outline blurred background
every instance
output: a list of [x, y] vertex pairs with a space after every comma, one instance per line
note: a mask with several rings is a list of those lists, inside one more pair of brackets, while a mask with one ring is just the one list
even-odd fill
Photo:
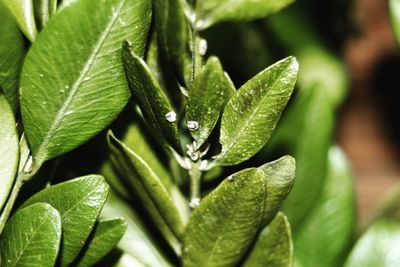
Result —
[[400, 139], [398, 98], [399, 94], [397, 82], [400, 65], [400, 54], [391, 29], [388, 14], [388, 2], [383, 0], [355, 0], [351, 11], [351, 15], [354, 32], [348, 36], [344, 44], [343, 56], [351, 76], [351, 84], [349, 93], [340, 113], [337, 131], [337, 139], [344, 149], [353, 165], [356, 179], [356, 187], [359, 209], [359, 218], [363, 221], [376, 203], [391, 186], [400, 181], [399, 146]]

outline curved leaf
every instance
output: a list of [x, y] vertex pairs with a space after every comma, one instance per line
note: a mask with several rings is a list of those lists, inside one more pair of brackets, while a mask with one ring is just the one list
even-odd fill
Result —
[[221, 21], [234, 20], [252, 20], [265, 17], [278, 11], [290, 4], [294, 2], [294, 0], [273, 0], [269, 1], [261, 0], [204, 0], [197, 2], [197, 15], [196, 28], [203, 30]]
[[[139, 106], [147, 124], [156, 138], [161, 141], [164, 140], [168, 142], [173, 148], [180, 152], [181, 148], [177, 124], [176, 115], [168, 98], [160, 86], [157, 80], [154, 76], [145, 62], [132, 51], [131, 46], [128, 42], [124, 42], [122, 54], [122, 57], [129, 86]], [[175, 114], [175, 118], [170, 119], [166, 118], [169, 113]]]
[[275, 216], [279, 210], [283, 202], [291, 191], [294, 182], [296, 166], [295, 159], [290, 156], [284, 156], [279, 159], [272, 162], [267, 163], [263, 165], [258, 168], [263, 172], [266, 178], [268, 187], [267, 188], [267, 197], [265, 203], [263, 223], [265, 225], [269, 223]]
[[389, 13], [392, 26], [394, 34], [396, 38], [398, 44], [400, 44], [400, 1], [398, 0], [390, 0], [389, 3]]
[[2, 21], [2, 25], [0, 28], [0, 85], [9, 102], [12, 107], [14, 112], [17, 110], [19, 101], [18, 84], [19, 77], [25, 53], [24, 41], [19, 29], [12, 16], [0, 0], [0, 16]]
[[262, 172], [254, 168], [241, 171], [224, 180], [217, 188], [204, 198], [200, 204], [193, 212], [187, 225], [183, 241], [183, 266], [235, 266], [253, 242], [260, 226], [267, 193], [267, 186], [265, 178]]
[[16, 127], [16, 123], [14, 117], [13, 112], [10, 107], [5, 96], [0, 93], [0, 162], [0, 211], [1, 211], [8, 198], [10, 192], [14, 183], [15, 177], [17, 172], [19, 161], [19, 144], [18, 135]]
[[120, 57], [120, 47], [123, 40], [128, 38], [132, 42], [134, 49], [137, 54], [143, 55], [146, 39], [151, 17], [151, 0], [100, 0], [98, 1], [77, 1], [66, 7], [48, 23], [32, 46], [26, 58], [21, 77], [21, 111], [27, 137], [37, 166], [41, 165], [44, 161], [58, 156], [71, 150], [83, 143], [100, 131], [117, 116], [129, 100], [130, 93], [126, 82]]
[[59, 246], [61, 238], [61, 219], [58, 211], [48, 204], [42, 203], [38, 203], [29, 206], [16, 212], [7, 223], [2, 234], [0, 241], [1, 266], [7, 267], [10, 266], [32, 266], [33, 264], [37, 266], [50, 267], [54, 267], [59, 250]]
[[27, 206], [37, 202], [43, 202], [48, 203], [59, 211], [62, 219], [63, 231], [62, 247], [60, 265], [67, 266], [76, 258], [83, 247], [87, 238], [89, 235], [106, 200], [108, 192], [108, 186], [103, 177], [96, 175], [88, 175], [55, 185], [47, 188], [34, 195], [25, 202], [22, 206]]
[[155, 26], [160, 45], [160, 47], [167, 58], [176, 76], [181, 84], [190, 84], [192, 78], [191, 75], [191, 48], [190, 42], [191, 40], [189, 24], [185, 15], [185, 5], [183, 0], [154, 0]]
[[352, 172], [348, 161], [343, 152], [337, 147], [332, 147], [329, 152], [327, 177], [320, 197], [303, 224], [294, 233], [294, 237], [296, 260], [303, 266], [334, 267], [343, 265], [343, 257], [352, 243], [356, 228], [356, 207], [352, 176]]
[[109, 144], [111, 148], [111, 153], [113, 153], [118, 160], [118, 165], [125, 167], [125, 175], [129, 175], [133, 176], [130, 180], [139, 194], [139, 196], [142, 195], [142, 200], [146, 203], [149, 199], [164, 221], [178, 240], [182, 236], [184, 225], [180, 214], [168, 191], [151, 167], [137, 154], [123, 143], [117, 139], [110, 132], [108, 135]]
[[293, 266], [293, 245], [291, 235], [290, 225], [285, 215], [281, 212], [279, 212], [269, 225], [265, 227], [261, 233], [260, 233], [256, 242], [245, 262], [243, 266], [246, 267], [289, 267]]
[[39, 23], [41, 29], [42, 28], [46, 25], [49, 20], [51, 16], [55, 14], [57, 9], [57, 0], [35, 0], [34, 6], [35, 16]]
[[88, 267], [93, 266], [116, 246], [119, 241], [125, 232], [127, 225], [124, 219], [120, 218], [104, 220], [99, 221], [93, 231], [92, 238], [88, 242], [87, 247], [84, 248], [84, 253], [82, 257], [76, 264], [77, 267]]
[[[123, 217], [127, 223], [127, 228], [126, 232], [119, 243], [118, 248], [141, 263], [146, 266], [172, 266], [162, 252], [161, 248], [157, 247], [158, 242], [153, 242], [150, 238], [151, 235], [145, 228], [144, 222], [142, 220], [142, 215], [140, 216], [125, 202], [120, 199], [112, 191], [105, 205], [101, 215], [102, 218], [106, 217]], [[120, 264], [131, 262], [128, 256], [124, 257], [123, 254]], [[135, 265], [127, 265], [130, 266], [137, 266]]]
[[391, 267], [400, 266], [400, 223], [383, 219], [374, 223], [355, 245], [344, 266], [349, 267], [361, 266], [366, 267], [375, 267], [380, 266]]
[[298, 70], [298, 64], [295, 58], [289, 57], [271, 66], [258, 74], [241, 87], [229, 101], [225, 108], [222, 118], [220, 142], [222, 146], [222, 150], [216, 161], [220, 165], [235, 165], [248, 159], [260, 150], [266, 143], [270, 137], [290, 97], [296, 82]]
[[1, 0], [4, 5], [8, 8], [13, 15], [20, 28], [27, 38], [32, 42], [35, 40], [37, 33], [36, 25], [34, 17], [34, 13], [33, 2], [32, 0]]
[[193, 84], [190, 88], [186, 114], [186, 121], [197, 121], [199, 125], [197, 130], [190, 132], [197, 144], [196, 150], [206, 141], [214, 128], [227, 101], [236, 91], [228, 77], [225, 74], [217, 57], [210, 57], [207, 61], [201, 72], [197, 75]]
[[331, 144], [334, 110], [331, 104], [330, 99], [326, 97], [325, 91], [317, 84], [299, 93], [298, 98], [287, 114], [282, 123], [282, 129], [277, 130], [277, 134], [285, 135], [285, 140], [292, 153], [296, 159], [297, 166], [296, 171], [296, 181], [291, 192], [283, 205], [283, 210], [290, 222], [293, 230], [297, 229], [311, 211], [313, 206], [320, 196], [326, 176], [328, 152]]

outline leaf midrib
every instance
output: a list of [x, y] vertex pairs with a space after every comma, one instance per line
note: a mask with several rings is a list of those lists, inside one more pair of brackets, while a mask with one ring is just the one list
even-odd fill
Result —
[[24, 254], [25, 250], [29, 244], [30, 244], [32, 240], [40, 231], [39, 231], [44, 224], [43, 221], [44, 223], [46, 219], [45, 215], [44, 217], [43, 215], [39, 221], [38, 225], [41, 225], [35, 229], [32, 235], [27, 241], [23, 247], [20, 251], [19, 255], [17, 257], [13, 266], [17, 266], [18, 263], [23, 254]]
[[55, 133], [58, 127], [62, 121], [66, 112], [70, 106], [74, 97], [76, 94], [88, 72], [89, 72], [94, 63], [95, 59], [105, 42], [107, 37], [111, 31], [120, 14], [123, 7], [127, 0], [121, 0], [121, 3], [117, 10], [113, 12], [113, 16], [110, 21], [107, 25], [104, 31], [100, 36], [94, 48], [92, 53], [86, 62], [78, 78], [72, 86], [69, 92], [68, 96], [58, 112], [54, 120], [42, 142], [37, 151], [35, 158], [38, 161], [37, 164], [41, 165], [45, 159], [46, 155], [46, 151], [47, 147]]
[[[243, 133], [248, 127], [253, 118], [258, 112], [263, 103], [265, 98], [269, 96], [270, 92], [274, 90], [276, 85], [281, 78], [283, 75], [284, 77], [284, 71], [282, 71], [278, 78], [273, 82], [270, 90], [267, 90], [267, 93], [262, 97], [258, 103], [257, 107], [251, 113], [248, 119], [245, 120], [245, 124], [244, 125], [235, 136], [229, 146], [224, 149], [219, 158], [223, 158], [232, 148], [237, 142], [240, 137], [241, 137]], [[239, 95], [240, 91], [237, 91], [237, 96]], [[285, 71], [287, 68], [286, 66]]]

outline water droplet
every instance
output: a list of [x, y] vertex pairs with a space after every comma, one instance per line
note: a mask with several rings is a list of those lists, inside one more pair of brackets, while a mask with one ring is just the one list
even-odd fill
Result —
[[199, 126], [199, 123], [196, 121], [188, 121], [187, 123], [187, 127], [190, 131], [194, 131], [198, 130]]
[[44, 74], [42, 73], [39, 74], [40, 77], [44, 77]]
[[201, 39], [199, 42], [199, 44], [198, 51], [201, 56], [204, 56], [206, 54], [208, 45], [206, 40], [205, 39]]
[[233, 181], [234, 179], [234, 175], [232, 175], [228, 177], [228, 181]]
[[70, 88], [69, 85], [65, 85], [64, 88], [68, 90]]
[[170, 123], [176, 122], [176, 113], [173, 111], [169, 111], [171, 112], [168, 112], [165, 116], [168, 122], [172, 122]]

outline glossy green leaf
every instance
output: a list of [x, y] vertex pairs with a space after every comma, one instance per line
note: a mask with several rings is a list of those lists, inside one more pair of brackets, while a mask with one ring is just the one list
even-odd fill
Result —
[[152, 205], [154, 206], [164, 221], [172, 232], [178, 239], [182, 236], [184, 225], [181, 216], [177, 207], [173, 201], [171, 196], [167, 189], [163, 184], [160, 179], [154, 171], [143, 158], [142, 158], [131, 149], [117, 139], [110, 132], [108, 135], [108, 139], [112, 154], [118, 159], [118, 163], [125, 171], [124, 173], [137, 191], [139, 195], [145, 203], [150, 200]]
[[189, 215], [189, 207], [185, 198], [180, 191], [180, 190], [173, 181], [172, 175], [163, 163], [162, 160], [162, 156], [159, 152], [155, 152], [154, 147], [154, 141], [147, 135], [148, 133], [145, 128], [144, 125], [138, 122], [132, 122], [127, 128], [125, 133], [121, 140], [126, 146], [130, 148], [141, 158], [147, 163], [157, 176], [168, 191], [175, 203], [178, 208], [181, 215], [185, 222]]
[[92, 236], [88, 242], [87, 247], [84, 248], [84, 253], [81, 259], [77, 263], [76, 261], [76, 266], [81, 267], [87, 267], [94, 266], [95, 264], [115, 247], [125, 232], [127, 225], [124, 219], [120, 218], [104, 220], [99, 221], [93, 231]]
[[247, 21], [265, 17], [278, 11], [290, 4], [294, 2], [294, 0], [273, 0], [269, 1], [259, 0], [209, 0], [204, 0], [202, 1], [198, 1], [196, 10], [197, 12], [196, 29], [203, 30], [221, 21], [234, 20], [245, 20]]
[[88, 175], [55, 185], [47, 188], [34, 195], [25, 202], [22, 206], [27, 206], [37, 202], [43, 202], [48, 203], [58, 210], [61, 216], [63, 228], [63, 235], [61, 257], [60, 262], [61, 266], [68, 266], [78, 255], [85, 244], [85, 241], [89, 235], [106, 200], [108, 192], [108, 186], [102, 176], [94, 175]]
[[[157, 139], [166, 141], [175, 149], [180, 152], [181, 148], [177, 124], [176, 113], [173, 109], [169, 100], [145, 62], [132, 51], [131, 46], [128, 42], [125, 42], [123, 48], [122, 57], [128, 83], [135, 100], [138, 103], [147, 124]], [[167, 118], [169, 114], [172, 114], [171, 118]]]
[[368, 267], [378, 267], [376, 266], [393, 267], [400, 266], [400, 224], [397, 222], [382, 219], [374, 223], [363, 235], [356, 244], [349, 256], [344, 266], [347, 267], [355, 267], [359, 266]]
[[198, 129], [191, 131], [191, 135], [196, 141], [197, 145], [196, 149], [200, 147], [207, 139], [214, 128], [227, 101], [236, 91], [228, 77], [225, 74], [217, 57], [210, 57], [207, 61], [201, 72], [197, 75], [195, 80], [189, 91], [189, 95], [186, 114], [186, 121], [194, 121], [198, 123]]
[[2, 25], [0, 28], [0, 86], [6, 97], [12, 107], [14, 112], [17, 110], [19, 101], [18, 86], [18, 82], [25, 52], [23, 36], [19, 30], [18, 26], [15, 22], [14, 19], [5, 6], [4, 7], [0, 0], [0, 16], [2, 21]]
[[348, 161], [343, 152], [337, 147], [332, 147], [329, 152], [327, 176], [323, 188], [322, 193], [317, 202], [303, 224], [294, 233], [294, 239], [296, 259], [300, 266], [305, 266], [334, 267], [343, 265], [343, 257], [352, 243], [356, 228], [356, 207], [351, 168]]
[[17, 172], [19, 161], [19, 144], [18, 135], [16, 127], [16, 123], [14, 117], [13, 112], [5, 96], [0, 92], [0, 161], [0, 211], [1, 211], [8, 198], [10, 192], [14, 183], [15, 177]]
[[398, 43], [400, 44], [400, 1], [398, 0], [390, 0], [389, 3], [389, 13], [392, 26], [394, 34]]
[[226, 106], [222, 118], [220, 142], [222, 146], [222, 150], [216, 161], [220, 165], [235, 165], [248, 159], [260, 150], [266, 143], [270, 137], [293, 91], [297, 77], [298, 69], [298, 64], [295, 58], [289, 57], [271, 66], [258, 74], [241, 87], [229, 101]]
[[[126, 221], [127, 225], [127, 229], [124, 235], [118, 245], [117, 247], [141, 263], [146, 266], [172, 266], [168, 261], [166, 257], [162, 254], [162, 250], [158, 247], [158, 243], [151, 240], [151, 234], [147, 231], [142, 219], [144, 215], [138, 214], [125, 202], [120, 199], [111, 191], [111, 192], [102, 212], [101, 216], [102, 218], [115, 217], [123, 217]], [[121, 264], [125, 262], [131, 262], [130, 257], [124, 257], [128, 259], [120, 259]]]
[[35, 40], [37, 33], [36, 25], [34, 17], [34, 13], [33, 0], [1, 0], [4, 5], [8, 8], [13, 15], [20, 28], [27, 38], [32, 42]]
[[267, 193], [267, 183], [263, 173], [259, 170], [253, 168], [241, 171], [224, 180], [216, 189], [207, 195], [193, 212], [189, 220], [183, 240], [183, 266], [235, 266], [245, 253], [254, 240], [260, 226]]
[[12, 266], [32, 266], [51, 267], [55, 265], [56, 260], [59, 250], [59, 246], [61, 238], [61, 220], [59, 212], [48, 204], [42, 203], [37, 203], [20, 210], [15, 213], [7, 223], [0, 240], [0, 244], [1, 266], [7, 267]]
[[191, 75], [192, 68], [191, 61], [191, 40], [189, 24], [185, 15], [185, 4], [183, 0], [154, 0], [155, 25], [160, 45], [160, 47], [167, 58], [173, 70], [179, 81], [183, 84], [190, 84], [192, 78]]
[[130, 40], [136, 53], [143, 56], [146, 39], [151, 17], [151, 0], [100, 0], [98, 1], [77, 1], [66, 7], [48, 23], [30, 49], [25, 61], [21, 77], [21, 111], [27, 137], [37, 166], [42, 164], [46, 160], [56, 157], [73, 149], [95, 135], [111, 122], [120, 112], [129, 100], [130, 94], [126, 81], [120, 57], [120, 45], [125, 38]]
[[263, 224], [265, 225], [269, 223], [275, 216], [279, 210], [283, 202], [291, 191], [294, 182], [296, 167], [296, 163], [294, 158], [290, 156], [284, 156], [277, 160], [273, 161], [263, 165], [258, 168], [263, 172], [266, 177], [267, 181], [267, 196], [265, 204], [264, 213]]
[[296, 181], [291, 192], [283, 205], [283, 210], [289, 219], [292, 229], [297, 229], [307, 216], [318, 199], [321, 193], [326, 175], [328, 152], [331, 144], [331, 140], [333, 125], [333, 108], [323, 89], [319, 86], [315, 85], [299, 93], [298, 98], [282, 122], [282, 128], [277, 131], [277, 135], [282, 135], [285, 143], [296, 160]]
[[243, 266], [246, 267], [289, 267], [293, 266], [293, 246], [290, 225], [286, 217], [283, 213], [279, 212], [269, 225], [265, 227], [259, 235], [257, 240]]

